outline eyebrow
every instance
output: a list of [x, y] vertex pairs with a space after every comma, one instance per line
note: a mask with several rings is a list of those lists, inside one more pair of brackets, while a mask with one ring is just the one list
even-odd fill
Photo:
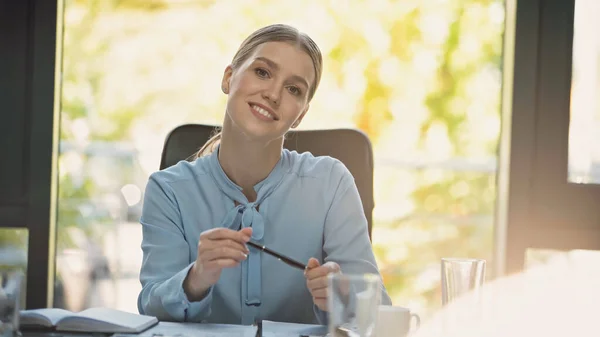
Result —
[[[265, 63], [270, 67], [276, 70], [280, 70], [280, 66], [275, 62], [265, 57], [260, 56], [255, 58], [255, 60], [261, 61]], [[306, 88], [311, 88], [306, 80], [306, 79], [298, 75], [292, 75], [291, 77], [292, 79], [300, 82], [306, 86]]]

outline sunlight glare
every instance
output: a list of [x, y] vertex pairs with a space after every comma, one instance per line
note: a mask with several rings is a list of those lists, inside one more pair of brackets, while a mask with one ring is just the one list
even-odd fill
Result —
[[135, 205], [141, 201], [142, 193], [140, 189], [136, 185], [132, 184], [126, 184], [121, 188], [121, 192], [126, 201], [126, 202], [130, 207]]
[[484, 286], [480, 298], [475, 298], [473, 294], [468, 294], [451, 303], [437, 313], [421, 327], [414, 337], [431, 337], [435, 336], [456, 337], [475, 337], [483, 336], [492, 337], [509, 336], [522, 337], [537, 336], [552, 337], [575, 336], [597, 336], [600, 332], [597, 323], [597, 307], [600, 302], [600, 265], [596, 255], [595, 259], [577, 256], [576, 251], [560, 258], [551, 259], [548, 263], [534, 266], [521, 273], [491, 281]]

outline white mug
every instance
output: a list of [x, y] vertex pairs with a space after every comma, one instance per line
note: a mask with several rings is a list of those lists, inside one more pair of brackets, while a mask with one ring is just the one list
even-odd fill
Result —
[[384, 305], [379, 305], [375, 337], [403, 337], [408, 336], [411, 331], [411, 324], [414, 317], [415, 323], [415, 327], [412, 332], [416, 331], [420, 325], [420, 317], [415, 313], [411, 313], [409, 309], [404, 307]]

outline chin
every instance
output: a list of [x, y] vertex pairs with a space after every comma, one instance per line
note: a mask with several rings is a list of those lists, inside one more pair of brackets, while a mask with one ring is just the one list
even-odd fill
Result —
[[276, 127], [274, 122], [272, 126], [264, 123], [255, 123], [246, 121], [246, 123], [238, 124], [240, 130], [246, 138], [250, 141], [268, 141], [282, 137], [284, 133]]

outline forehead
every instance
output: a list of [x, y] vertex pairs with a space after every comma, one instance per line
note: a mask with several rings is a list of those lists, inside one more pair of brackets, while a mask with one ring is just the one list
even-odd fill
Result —
[[257, 46], [249, 59], [252, 61], [259, 57], [265, 57], [276, 63], [279, 67], [281, 72], [290, 75], [297, 75], [306, 79], [309, 84], [313, 83], [315, 76], [314, 72], [315, 72], [311, 57], [299, 46], [286, 42], [268, 42]]

